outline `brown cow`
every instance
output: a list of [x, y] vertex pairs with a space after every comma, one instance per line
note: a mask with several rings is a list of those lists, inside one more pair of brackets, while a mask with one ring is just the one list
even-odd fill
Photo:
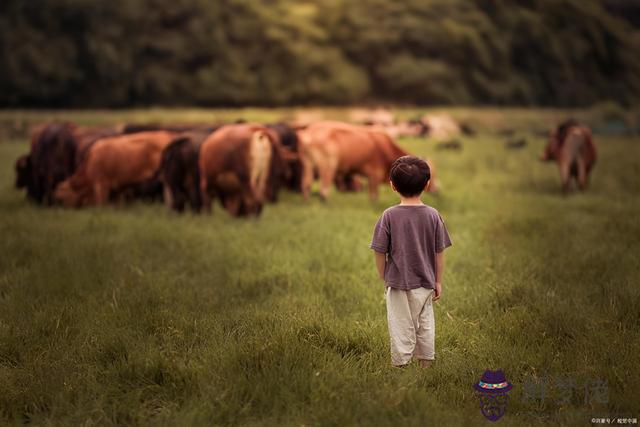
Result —
[[160, 165], [162, 151], [177, 135], [173, 133], [162, 131], [156, 132], [143, 132], [134, 134], [103, 138], [96, 141], [87, 153], [86, 157], [75, 173], [56, 188], [54, 198], [59, 202], [68, 207], [79, 207], [85, 205], [105, 205], [116, 192], [140, 184], [145, 184], [156, 175]]
[[[301, 143], [301, 159], [303, 166], [303, 177], [302, 190], [304, 196], [308, 198], [315, 170], [319, 173], [321, 187], [320, 194], [324, 200], [328, 197], [331, 185], [335, 182], [342, 183], [339, 187], [350, 188], [354, 181], [352, 175], [362, 175], [367, 177], [370, 197], [374, 201], [378, 194], [378, 185], [388, 180], [390, 166], [397, 158], [409, 154], [397, 146], [389, 135], [383, 131], [367, 127], [338, 122], [319, 122], [299, 131], [299, 135]], [[435, 191], [435, 185], [431, 187], [431, 191]]]
[[207, 212], [211, 211], [211, 199], [217, 196], [225, 208], [234, 216], [260, 215], [264, 202], [269, 198], [270, 180], [273, 176], [274, 161], [279, 155], [277, 143], [274, 139], [274, 133], [262, 125], [249, 123], [227, 125], [212, 133], [201, 146], [199, 162], [200, 176], [200, 189], [203, 206]]
[[556, 160], [560, 171], [562, 190], [565, 194], [569, 192], [572, 178], [576, 179], [580, 190], [584, 190], [587, 186], [589, 174], [595, 163], [597, 156], [595, 145], [592, 138], [592, 134], [589, 128], [580, 124], [573, 120], [567, 120], [550, 133], [549, 141], [540, 159], [544, 161]]

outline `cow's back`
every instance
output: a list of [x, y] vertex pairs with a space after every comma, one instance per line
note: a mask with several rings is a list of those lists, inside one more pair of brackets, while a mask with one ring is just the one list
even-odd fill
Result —
[[89, 151], [86, 162], [86, 173], [91, 180], [108, 180], [112, 186], [125, 185], [151, 178], [160, 165], [162, 151], [175, 137], [174, 133], [162, 131], [156, 132], [143, 132], [135, 134], [103, 138], [96, 141]]

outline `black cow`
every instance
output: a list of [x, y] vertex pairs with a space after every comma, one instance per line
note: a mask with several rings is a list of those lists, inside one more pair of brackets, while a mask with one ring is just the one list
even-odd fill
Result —
[[160, 178], [163, 183], [165, 204], [170, 208], [183, 213], [187, 200], [193, 212], [199, 212], [202, 206], [199, 187], [200, 177], [198, 162], [200, 146], [210, 132], [194, 132], [182, 135], [166, 147], [163, 151], [160, 169]]

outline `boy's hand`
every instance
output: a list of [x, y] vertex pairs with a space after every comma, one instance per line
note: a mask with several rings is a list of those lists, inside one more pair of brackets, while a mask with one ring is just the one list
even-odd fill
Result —
[[440, 299], [442, 291], [442, 286], [440, 282], [436, 282], [435, 285], [435, 294], [433, 298], [433, 301], [438, 301], [436, 300]]

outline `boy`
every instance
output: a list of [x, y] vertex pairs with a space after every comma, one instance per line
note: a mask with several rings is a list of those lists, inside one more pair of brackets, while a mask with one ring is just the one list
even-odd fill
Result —
[[445, 225], [437, 210], [422, 203], [419, 195], [429, 187], [430, 169], [426, 161], [414, 156], [402, 156], [392, 164], [390, 172], [390, 183], [394, 191], [400, 194], [400, 204], [386, 209], [376, 224], [370, 248], [374, 250], [377, 269], [386, 286], [385, 293], [391, 348], [392, 366], [405, 367], [414, 356], [422, 367], [427, 367], [435, 358], [435, 328], [432, 301], [438, 300], [442, 293], [442, 279], [444, 264], [444, 249], [452, 245]]

